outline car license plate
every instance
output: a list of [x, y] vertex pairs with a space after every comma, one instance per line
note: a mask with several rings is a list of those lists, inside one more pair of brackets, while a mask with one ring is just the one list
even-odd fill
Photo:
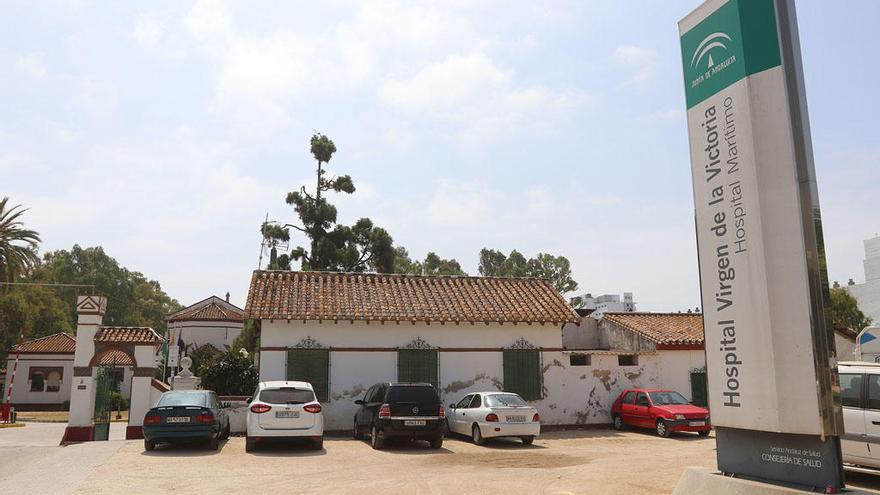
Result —
[[405, 420], [404, 423], [405, 426], [424, 426], [426, 425], [426, 421], [424, 420]]
[[705, 421], [691, 421], [690, 423], [689, 421], [689, 426], [694, 427], [698, 427], [705, 426]]
[[524, 416], [519, 415], [517, 416], [507, 416], [506, 418], [508, 422], [524, 423], [526, 421], [526, 417]]
[[191, 421], [191, 417], [185, 416], [187, 417], [167, 417], [166, 419], [166, 423], [188, 423]]
[[276, 411], [276, 418], [299, 418], [299, 411]]

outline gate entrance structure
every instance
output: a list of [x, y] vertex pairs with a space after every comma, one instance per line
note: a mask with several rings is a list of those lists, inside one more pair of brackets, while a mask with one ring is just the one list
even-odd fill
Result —
[[109, 435], [111, 401], [110, 397], [115, 379], [114, 374], [109, 368], [100, 366], [103, 359], [108, 355], [121, 353], [132, 365], [131, 394], [126, 439], [143, 439], [142, 423], [144, 415], [151, 406], [152, 383], [157, 363], [157, 353], [163, 338], [150, 327], [110, 327], [101, 325], [106, 309], [107, 300], [105, 296], [89, 295], [77, 297], [77, 309], [78, 317], [69, 420], [62, 442], [106, 440]]

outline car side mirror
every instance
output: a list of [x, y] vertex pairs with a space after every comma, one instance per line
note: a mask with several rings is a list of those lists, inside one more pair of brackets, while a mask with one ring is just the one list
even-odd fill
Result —
[[453, 403], [449, 404], [449, 409], [455, 409], [455, 404], [451, 404]]
[[254, 398], [250, 397], [246, 399], [246, 404], [250, 404]]
[[359, 405], [364, 405], [364, 401], [360, 399], [358, 399], [354, 401], [354, 404]]

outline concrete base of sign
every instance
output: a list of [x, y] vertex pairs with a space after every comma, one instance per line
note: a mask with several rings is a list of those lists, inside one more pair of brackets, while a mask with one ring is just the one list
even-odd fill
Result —
[[[717, 495], [790, 495], [816, 493], [808, 491], [722, 475], [717, 471], [706, 468], [690, 467], [683, 473], [672, 495], [710, 494]], [[866, 494], [875, 493], [859, 490], [851, 490], [847, 489], [846, 494]]]

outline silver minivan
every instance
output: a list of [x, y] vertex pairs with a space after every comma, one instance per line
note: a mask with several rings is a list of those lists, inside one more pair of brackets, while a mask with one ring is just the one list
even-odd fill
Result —
[[880, 364], [868, 362], [847, 362], [838, 362], [845, 433], [841, 435], [841, 444], [844, 463], [880, 469]]

